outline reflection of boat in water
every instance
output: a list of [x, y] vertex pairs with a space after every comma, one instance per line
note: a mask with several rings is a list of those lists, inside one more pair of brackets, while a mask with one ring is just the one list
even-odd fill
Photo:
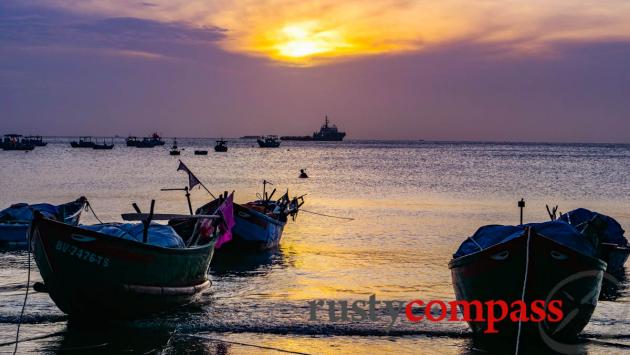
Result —
[[326, 115], [324, 125], [320, 126], [320, 131], [313, 134], [313, 140], [318, 141], [342, 141], [346, 134], [345, 132], [339, 132], [336, 125], [329, 125], [329, 121]]
[[96, 143], [92, 142], [92, 137], [87, 136], [85, 137], [80, 137], [78, 141], [72, 141], [70, 144], [72, 148], [93, 148], [95, 144]]
[[79, 199], [65, 204], [58, 205], [54, 205], [43, 203], [30, 205], [23, 203], [13, 205], [6, 209], [0, 211], [0, 243], [6, 243], [27, 244], [27, 237], [28, 231], [33, 215], [33, 211], [37, 211], [55, 220], [71, 225], [78, 225], [81, 214], [87, 203], [86, 197], [80, 197]]
[[[142, 215], [136, 205], [137, 214], [122, 215], [124, 220], [141, 220], [136, 224], [104, 224], [77, 227], [64, 224], [35, 214], [30, 231], [34, 256], [50, 297], [61, 310], [72, 317], [86, 319], [90, 317], [110, 319], [124, 319], [135, 318], [159, 312], [194, 301], [199, 294], [210, 286], [207, 273], [213, 254], [215, 243], [220, 236], [221, 219], [215, 215], [193, 216], [154, 214], [152, 201], [150, 213]], [[178, 234], [175, 229], [167, 225], [152, 224], [151, 220], [167, 220], [191, 221], [193, 226], [190, 233]]]
[[277, 136], [273, 135], [269, 135], [262, 138], [263, 139], [258, 139], [257, 141], [260, 148], [277, 148], [280, 146], [280, 142]]
[[221, 139], [216, 141], [216, 144], [214, 148], [215, 152], [228, 152], [227, 141]]
[[548, 304], [552, 299], [563, 302], [558, 307], [564, 315], [572, 315], [557, 322], [519, 322], [508, 318], [494, 323], [498, 333], [492, 334], [483, 333], [488, 329], [488, 309], [482, 307], [484, 321], [468, 322], [475, 336], [480, 338], [516, 340], [517, 336], [534, 341], [573, 340], [588, 323], [596, 305], [607, 263], [595, 257], [597, 251], [572, 226], [560, 221], [518, 226], [488, 226], [480, 228], [473, 236], [464, 241], [449, 264], [451, 271], [454, 290], [458, 301], [479, 302], [502, 300], [509, 305], [522, 300], [529, 308], [535, 300], [541, 300]]
[[[214, 275], [230, 275], [237, 274], [243, 276], [257, 276], [263, 274], [269, 270], [272, 265], [284, 265], [284, 255], [280, 248], [260, 251], [246, 250], [237, 250], [233, 248], [220, 252], [216, 252], [212, 262], [211, 273]], [[221, 251], [222, 248], [217, 250]]]

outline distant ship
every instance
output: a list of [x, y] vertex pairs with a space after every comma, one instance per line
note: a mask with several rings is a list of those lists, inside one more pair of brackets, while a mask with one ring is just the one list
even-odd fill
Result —
[[313, 140], [318, 141], [342, 141], [346, 134], [345, 132], [339, 132], [337, 127], [334, 125], [329, 126], [329, 121], [327, 116], [325, 116], [325, 123], [321, 127], [319, 132], [313, 133]]

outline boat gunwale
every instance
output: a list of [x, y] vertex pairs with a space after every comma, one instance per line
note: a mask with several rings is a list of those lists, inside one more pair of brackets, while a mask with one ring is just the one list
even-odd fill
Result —
[[[253, 213], [255, 216], [260, 218], [265, 219], [265, 221], [284, 227], [287, 223], [276, 219], [254, 209], [244, 206], [246, 205], [240, 204], [235, 204], [235, 206], [237, 205], [245, 209], [249, 212]], [[245, 217], [239, 216], [238, 217], [238, 213], [235, 213], [235, 218], [238, 218], [245, 219]]]
[[[452, 259], [448, 264], [449, 269], [452, 269], [466, 266], [476, 261], [487, 254], [492, 254], [494, 249], [499, 249], [503, 248], [507, 245], [515, 242], [527, 237], [527, 230], [524, 230], [522, 235], [510, 240], [496, 244], [476, 252]], [[579, 255], [585, 259], [584, 261], [588, 262], [589, 266], [593, 266], [604, 271], [607, 269], [607, 263], [602, 259], [584, 254], [569, 247], [561, 244], [550, 238], [537, 232], [532, 228], [533, 235], [543, 238], [559, 246]]]
[[[74, 232], [70, 232], [71, 229], [79, 233], [83, 233], [87, 234], [86, 236], [99, 238], [121, 244], [119, 245], [113, 245], [118, 248], [124, 248], [125, 244], [139, 249], [143, 249], [150, 251], [160, 252], [166, 254], [174, 254], [179, 255], [192, 254], [196, 254], [209, 248], [215, 248], [211, 238], [208, 243], [191, 247], [177, 248], [168, 248], [132, 240], [120, 238], [99, 232], [82, 228], [79, 226], [73, 226], [54, 220], [39, 215], [34, 218], [31, 228], [33, 233], [38, 233], [42, 243], [44, 238], [52, 238], [50, 237], [42, 237], [42, 233], [38, 231], [41, 229], [39, 224], [43, 222], [55, 224], [62, 228], [67, 229], [69, 233], [67, 234], [75, 234]], [[59, 238], [51, 237], [54, 239], [61, 239]]]

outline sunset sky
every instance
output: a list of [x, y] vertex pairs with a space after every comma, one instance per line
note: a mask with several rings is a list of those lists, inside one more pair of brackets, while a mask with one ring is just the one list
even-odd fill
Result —
[[522, 141], [615, 142], [630, 143], [630, 4], [625, 0], [528, 0], [445, 0], [441, 1], [387, 0], [304, 1], [290, 0], [148, 0], [143, 2], [84, 0], [22, 0], [0, 2], [0, 133], [59, 135], [144, 135], [156, 130], [168, 136], [238, 136], [252, 134], [308, 134], [317, 129], [326, 114], [346, 132], [349, 138]]

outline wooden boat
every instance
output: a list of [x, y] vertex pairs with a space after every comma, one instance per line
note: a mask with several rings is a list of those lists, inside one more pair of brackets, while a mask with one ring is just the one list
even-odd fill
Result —
[[[161, 136], [157, 133], [153, 133], [151, 137], [145, 137], [141, 140], [139, 140], [131, 141], [131, 146], [134, 146], [138, 148], [152, 148], [158, 146], [163, 146], [165, 143]], [[128, 141], [128, 147], [130, 143], [130, 141]]]
[[194, 153], [196, 155], [207, 155], [208, 153], [208, 151], [204, 150], [195, 150]]
[[260, 148], [278, 148], [280, 145], [280, 141], [279, 141], [277, 136], [273, 135], [268, 135], [270, 136], [266, 136], [261, 139], [257, 139], [258, 144]]
[[216, 141], [216, 144], [214, 148], [215, 152], [227, 152], [228, 150], [227, 143], [225, 140], [221, 139]]
[[135, 147], [138, 145], [139, 141], [137, 137], [135, 136], [129, 136], [125, 139], [126, 145], [126, 146], [131, 147]]
[[92, 142], [92, 138], [90, 137], [82, 137], [77, 141], [73, 141], [70, 143], [72, 148], [93, 148], [95, 144], [96, 143]]
[[[523, 300], [529, 306], [536, 300], [562, 300], [563, 319], [559, 322], [522, 322], [521, 345], [524, 339], [535, 342], [541, 341], [549, 345], [556, 341], [573, 340], [588, 323], [597, 303], [602, 284], [606, 263], [584, 251], [592, 249], [585, 245], [583, 250], [567, 246], [552, 238], [541, 234], [540, 229], [547, 228], [541, 224], [524, 227], [508, 240], [470, 254], [454, 258], [449, 264], [455, 294], [458, 301], [479, 301], [504, 300], [509, 306], [515, 301]], [[508, 339], [515, 341], [519, 333], [519, 323], [508, 318], [495, 324], [498, 334], [484, 334], [488, 327], [487, 321], [468, 322], [475, 336], [486, 340], [497, 341]], [[488, 309], [483, 307], [483, 318], [487, 320]], [[481, 228], [473, 238], [481, 232]]]
[[[49, 216], [60, 222], [70, 225], [78, 225], [81, 214], [87, 204], [87, 200], [84, 196], [78, 199], [68, 203], [56, 206], [46, 204], [30, 205], [22, 204], [14, 205], [0, 212], [0, 243], [23, 244], [27, 244], [28, 230], [31, 223], [32, 215], [32, 210], [43, 209], [49, 211]], [[28, 208], [26, 215], [17, 220], [14, 214], [8, 211], [11, 209], [18, 209]]]
[[34, 144], [22, 138], [22, 135], [14, 134], [5, 135], [1, 145], [3, 150], [12, 151], [30, 151], [36, 148]]
[[[270, 250], [278, 247], [282, 236], [283, 229], [287, 222], [289, 216], [295, 218], [304, 202], [303, 196], [297, 197], [290, 199], [287, 193], [279, 199], [275, 201], [271, 200], [273, 192], [269, 195], [263, 192], [266, 199], [251, 202], [244, 204], [233, 204], [235, 225], [232, 230], [232, 239], [221, 248], [218, 252], [228, 252], [236, 250]], [[214, 201], [197, 210], [196, 213], [203, 213], [212, 208]]]
[[[72, 318], [94, 319], [132, 319], [164, 311], [194, 301], [199, 294], [210, 286], [207, 272], [213, 255], [214, 246], [218, 236], [220, 219], [215, 215], [194, 216], [153, 214], [153, 202], [151, 212], [123, 215], [125, 220], [143, 220], [144, 234], [142, 241], [124, 239], [84, 228], [69, 226], [37, 215], [33, 221], [30, 234], [34, 256], [48, 293], [57, 306]], [[181, 236], [185, 247], [172, 248], [149, 244], [151, 223], [154, 219], [190, 222], [195, 226], [190, 234]]]
[[[580, 208], [560, 215], [559, 219], [572, 225], [589, 240], [595, 245], [598, 250], [598, 257], [607, 263], [607, 272], [614, 275], [623, 274], [624, 266], [630, 255], [630, 244], [624, 236], [625, 232], [619, 223], [611, 217], [584, 208]], [[552, 221], [556, 215], [550, 214]]]

